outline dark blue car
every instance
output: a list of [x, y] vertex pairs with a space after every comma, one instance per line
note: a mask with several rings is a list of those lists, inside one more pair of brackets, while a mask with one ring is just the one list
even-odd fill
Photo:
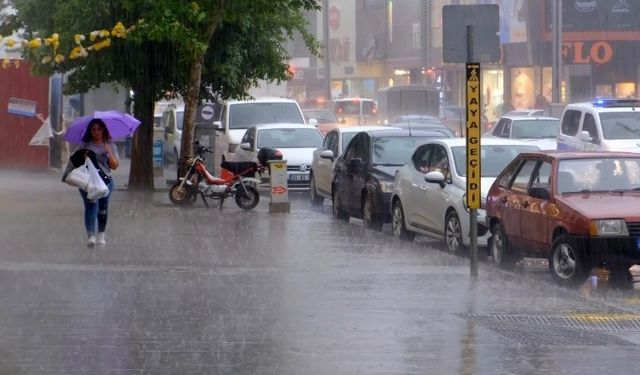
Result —
[[389, 202], [393, 188], [393, 182], [396, 171], [409, 160], [415, 149], [427, 140], [446, 137], [441, 132], [433, 131], [419, 131], [404, 129], [370, 130], [359, 133], [352, 139], [344, 153], [336, 161], [333, 174], [332, 185], [333, 214], [335, 218], [346, 221], [353, 217], [362, 219], [365, 227], [370, 229], [381, 230], [384, 223], [390, 222]]

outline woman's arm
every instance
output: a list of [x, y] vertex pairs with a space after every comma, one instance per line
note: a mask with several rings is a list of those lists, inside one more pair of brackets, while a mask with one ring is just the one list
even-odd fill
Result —
[[119, 161], [116, 155], [111, 148], [110, 144], [105, 143], [104, 146], [106, 153], [107, 153], [108, 161], [109, 168], [113, 170], [117, 169], [119, 165]]

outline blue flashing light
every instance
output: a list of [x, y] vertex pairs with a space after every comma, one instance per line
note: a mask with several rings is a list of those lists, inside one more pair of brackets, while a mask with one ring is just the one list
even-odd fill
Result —
[[595, 98], [592, 103], [596, 107], [610, 108], [613, 107], [640, 107], [640, 99], [634, 98], [617, 99], [615, 98]]

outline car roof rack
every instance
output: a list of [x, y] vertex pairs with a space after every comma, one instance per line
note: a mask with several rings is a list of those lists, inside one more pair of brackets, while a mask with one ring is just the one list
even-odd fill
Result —
[[623, 107], [640, 107], [640, 99], [636, 98], [627, 98], [623, 99], [609, 98], [597, 98], [591, 103], [596, 107], [608, 108]]

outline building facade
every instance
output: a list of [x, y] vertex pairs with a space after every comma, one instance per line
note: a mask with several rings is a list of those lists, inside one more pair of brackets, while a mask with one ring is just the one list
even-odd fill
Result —
[[[500, 62], [482, 64], [482, 99], [485, 117], [493, 122], [508, 108], [532, 108], [546, 102], [566, 103], [592, 99], [597, 96], [624, 97], [637, 96], [640, 80], [640, 1], [600, 0], [564, 0], [562, 9], [561, 92], [558, 98], [552, 98], [552, 29], [551, 16], [555, 0], [328, 0], [328, 14], [331, 98], [360, 96], [375, 98], [375, 92], [382, 87], [407, 84], [429, 85], [441, 90], [441, 104], [463, 105], [465, 96], [464, 64], [443, 63], [443, 31], [442, 8], [447, 5], [498, 4], [500, 12], [500, 32], [501, 54]], [[304, 80], [297, 81], [307, 97], [326, 97], [327, 86], [323, 59], [310, 58]], [[318, 11], [312, 25], [319, 39], [323, 40], [324, 13]]]

